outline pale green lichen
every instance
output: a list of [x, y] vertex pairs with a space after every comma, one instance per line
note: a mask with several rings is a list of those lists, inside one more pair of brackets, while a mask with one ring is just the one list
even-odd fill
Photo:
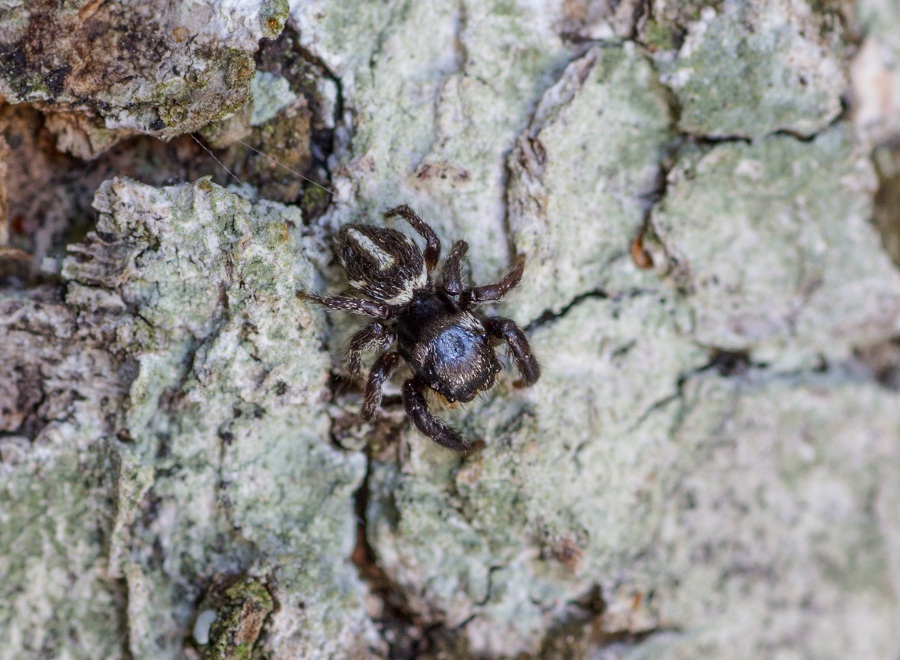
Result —
[[[896, 535], [893, 521], [854, 537], [865, 546], [849, 611], [861, 623], [846, 625], [838, 601], [842, 587], [826, 587], [813, 615], [793, 585], [831, 581], [836, 569], [815, 563], [818, 537], [844, 549], [842, 522], [828, 523], [762, 453], [746, 464], [739, 459], [758, 445], [813, 435], [827, 443], [833, 423], [847, 419], [842, 448], [867, 435], [868, 409], [887, 425], [873, 435], [888, 438], [890, 394], [834, 374], [791, 381], [754, 373], [754, 391], [742, 400], [748, 381], [715, 375], [712, 347], [748, 350], [734, 355], [752, 372], [755, 358], [779, 368], [809, 368], [813, 352], [844, 360], [853, 342], [892, 333], [896, 277], [865, 224], [871, 196], [872, 172], [844, 128], [834, 129], [811, 141], [762, 137], [781, 130], [811, 136], [835, 120], [845, 86], [839, 30], [797, 3], [695, 3], [678, 16], [688, 35], [680, 50], [651, 57], [634, 46], [606, 44], [564, 67], [551, 26], [560, 18], [535, 6], [463, 3], [454, 14], [448, 7], [333, 4], [322, 1], [295, 9], [304, 44], [342, 74], [345, 107], [353, 108], [359, 123], [340, 175], [355, 203], [333, 210], [329, 221], [369, 220], [399, 201], [410, 201], [446, 240], [468, 239], [475, 281], [493, 278], [505, 263], [504, 240], [528, 256], [525, 281], [500, 311], [534, 327], [532, 340], [545, 372], [535, 387], [519, 392], [503, 383], [467, 410], [439, 411], [468, 437], [486, 439], [487, 450], [462, 460], [412, 431], [403, 433], [399, 459], [372, 462], [369, 537], [380, 564], [415, 612], [455, 633], [468, 653], [495, 657], [537, 652], [569, 624], [569, 611], [594, 592], [606, 603], [581, 617], [586, 653], [601, 653], [605, 641], [636, 635], [620, 652], [724, 656], [740, 646], [760, 654], [815, 649], [819, 655], [853, 654], [895, 646], [888, 622], [897, 603], [872, 582], [878, 570], [897, 576], [897, 564], [880, 560]], [[789, 531], [750, 495], [731, 516], [731, 533], [742, 545], [741, 520], [757, 521], [760, 535], [798, 549], [743, 567], [743, 546], [726, 546], [710, 564], [701, 561], [706, 543], [716, 541], [716, 510], [707, 508], [702, 530], [689, 527], [690, 498], [679, 499], [684, 480], [701, 483], [711, 502], [729, 501], [733, 482], [744, 479], [768, 495], [792, 503], [803, 525]], [[748, 302], [777, 316], [797, 289], [805, 296], [773, 336], [730, 342], [730, 313]], [[647, 243], [659, 238], [652, 269], [639, 270], [629, 253], [632, 241], [647, 228]], [[747, 285], [765, 292], [752, 300], [708, 276], [723, 270], [741, 273]], [[693, 145], [684, 135], [747, 136], [761, 144]], [[695, 472], [711, 453], [738, 466], [723, 481], [714, 464]], [[864, 512], [870, 498], [857, 489], [846, 498], [847, 511]], [[768, 632], [781, 626], [765, 610], [774, 600], [789, 632], [781, 639]], [[845, 478], [827, 459], [811, 458], [812, 472]], [[857, 482], [887, 489], [891, 475], [866, 473]], [[772, 227], [749, 241], [734, 228]], [[662, 194], [650, 228], [643, 226], [655, 196]], [[772, 262], [790, 265], [784, 278], [768, 270]], [[756, 413], [781, 425], [760, 431]], [[712, 383], [707, 398], [696, 394], [697, 381]], [[818, 303], [828, 300], [843, 311], [829, 315]], [[678, 47], [675, 32], [666, 32], [664, 46]], [[339, 335], [347, 321], [333, 314]], [[878, 438], [879, 452], [897, 452]], [[717, 601], [719, 584], [731, 590]], [[678, 587], [683, 572], [691, 588]], [[816, 421], [801, 428], [805, 413]]]
[[679, 335], [687, 319], [672, 301], [647, 295], [632, 299], [585, 301], [562, 319], [535, 334], [532, 342], [538, 355], [548, 356], [540, 382], [520, 394], [505, 385], [467, 415], [466, 433], [487, 439], [488, 450], [463, 462], [423, 439], [411, 438], [413, 456], [399, 471], [385, 465], [374, 474], [375, 502], [370, 513], [372, 540], [390, 573], [408, 590], [445, 613], [450, 627], [475, 615], [466, 630], [477, 652], [500, 656], [534, 651], [553, 622], [552, 603], [578, 598], [593, 581], [604, 584], [648, 549], [663, 494], [654, 484], [674, 450], [667, 436], [676, 412], [673, 385], [680, 373], [702, 365], [706, 355]]
[[[355, 207], [338, 206], [334, 211], [336, 220], [349, 221], [361, 216], [374, 219], [392, 205], [409, 201], [447, 242], [464, 238], [479, 247], [471, 266], [476, 280], [487, 281], [508, 265], [508, 244], [504, 225], [505, 159], [540, 97], [571, 56], [552, 28], [557, 17], [550, 7], [502, 1], [444, 4], [302, 3], [293, 12], [306, 45], [341, 75], [345, 103], [365, 119], [356, 123], [344, 176], [354, 192]], [[349, 40], [356, 44], [352, 50], [344, 46]]]
[[811, 360], [820, 355], [845, 359], [855, 343], [876, 341], [892, 335], [900, 307], [900, 277], [889, 261], [870, 222], [874, 176], [866, 158], [858, 151], [848, 131], [843, 126], [823, 133], [810, 143], [784, 136], [767, 138], [754, 145], [724, 143], [709, 151], [686, 152], [670, 175], [666, 197], [654, 211], [653, 226], [677, 265], [672, 276], [685, 291], [696, 320], [693, 336], [703, 344], [736, 350], [751, 349], [765, 362]]
[[[455, 4], [336, 3], [320, 0], [296, 6], [301, 44], [337, 74], [355, 133], [333, 158], [337, 202], [322, 224], [372, 220], [390, 205], [410, 201], [446, 240], [468, 239], [476, 281], [494, 278], [507, 262], [509, 242], [528, 255], [526, 281], [502, 311], [525, 323], [544, 370], [535, 388], [516, 390], [507, 378], [467, 410], [437, 411], [471, 438], [485, 438], [487, 450], [464, 458], [444, 451], [406, 425], [395, 448], [384, 432], [371, 459], [368, 539], [398, 603], [427, 641], [444, 634], [456, 655], [629, 655], [633, 657], [759, 656], [880, 657], [896, 656], [900, 554], [897, 395], [847, 375], [838, 365], [856, 344], [895, 333], [897, 279], [868, 226], [872, 172], [844, 126], [829, 129], [842, 86], [839, 36], [824, 33], [805, 3], [751, 3], [760, 11], [737, 21], [732, 2], [690, 17], [683, 49], [652, 60], [635, 45], [608, 45], [576, 56], [555, 32], [561, 20], [554, 7], [507, 2]], [[97, 386], [62, 404], [49, 392], [56, 418], [1, 474], [12, 504], [0, 518], [2, 632], [10, 656], [178, 657], [214, 575], [268, 586], [278, 605], [267, 618], [256, 651], [276, 657], [377, 655], [385, 650], [369, 616], [392, 618], [376, 599], [362, 607], [363, 587], [348, 562], [358, 521], [350, 504], [365, 470], [363, 457], [330, 446], [331, 423], [352, 395], [327, 410], [328, 341], [338, 361], [347, 318], [315, 311], [295, 298], [295, 289], [325, 290], [315, 272], [330, 260], [320, 235], [296, 209], [243, 200], [207, 181], [160, 190], [117, 179], [96, 197], [102, 239], [77, 245], [62, 274], [68, 290], [53, 341], [95, 328], [104, 342], [52, 366]], [[654, 196], [661, 193], [647, 238], [660, 241], [654, 270], [639, 271], [627, 253]], [[754, 143], [693, 144], [677, 131], [748, 136]], [[822, 134], [809, 141], [766, 134], [783, 130]], [[681, 105], [670, 102], [654, 67], [660, 67]], [[739, 320], [764, 318], [761, 334]], [[809, 89], [797, 85], [812, 61]], [[725, 348], [742, 368], [729, 373]], [[187, 111], [177, 88], [173, 112]], [[396, 429], [403, 412], [385, 413]], [[657, 177], [672, 166], [665, 188]]]
[[297, 100], [296, 94], [291, 90], [289, 81], [283, 77], [258, 70], [251, 82], [252, 106], [250, 120], [250, 126], [258, 126], [277, 116], [285, 107]]
[[671, 86], [678, 98], [680, 109], [679, 128], [689, 133], [713, 136], [743, 136], [755, 138], [781, 130], [810, 135], [828, 125], [841, 111], [840, 97], [847, 85], [832, 35], [823, 33], [818, 17], [800, 2], [798, 7], [781, 0], [766, 0], [755, 3], [725, 3], [719, 14], [712, 7], [704, 10], [699, 21], [690, 26], [686, 40], [673, 62], [663, 61], [664, 80]]
[[898, 474], [896, 395], [837, 373], [821, 376], [767, 378], [761, 374], [746, 380], [730, 381], [708, 376], [690, 383], [685, 390], [685, 413], [672, 438], [680, 450], [662, 483], [667, 495], [653, 554], [642, 564], [660, 572], [656, 581], [673, 585], [657, 595], [662, 618], [683, 627], [685, 635], [664, 637], [633, 654], [637, 657], [672, 657], [701, 650], [711, 656], [727, 655], [737, 642], [751, 655], [780, 651], [820, 657], [888, 657], [900, 646], [900, 637], [891, 622], [899, 615], [896, 595], [898, 520], [892, 502], [897, 495]]
[[[677, 303], [644, 295], [614, 301], [588, 300], [533, 337], [538, 354], [550, 355], [541, 381], [529, 393], [501, 393], [472, 412], [467, 430], [488, 440], [488, 449], [461, 462], [423, 439], [409, 437], [413, 453], [399, 469], [384, 465], [373, 473], [376, 497], [370, 510], [371, 536], [385, 567], [420, 607], [437, 608], [450, 626], [465, 620], [465, 634], [476, 652], [492, 656], [534, 653], [566, 616], [559, 603], [579, 602], [598, 584], [606, 606], [583, 624], [616, 635], [672, 630], [681, 634], [655, 635], [630, 650], [637, 657], [724, 656], [740, 641], [754, 652], [808, 650], [817, 655], [884, 655], [899, 642], [891, 622], [900, 610], [889, 582], [899, 573], [896, 517], [888, 505], [899, 482], [896, 395], [840, 375], [784, 377], [755, 373], [734, 380], [697, 370], [707, 359], [682, 333], [691, 326]], [[844, 623], [848, 615], [865, 624], [866, 634], [853, 634]]]
[[41, 433], [41, 448], [13, 467], [4, 464], [0, 479], [0, 498], [4, 502], [0, 516], [0, 628], [3, 640], [0, 658], [73, 657], [116, 657], [118, 650], [117, 588], [107, 578], [103, 556], [105, 551], [102, 534], [109, 482], [101, 438], [89, 427], [70, 422]]
[[[145, 605], [129, 609], [130, 646], [135, 655], [159, 657], [178, 653], [205, 575], [247, 570], [275, 575], [281, 609], [272, 617], [266, 642], [271, 650], [345, 648], [368, 635], [352, 567], [332, 558], [349, 556], [353, 540], [352, 494], [363, 474], [362, 458], [338, 454], [326, 444], [328, 421], [324, 408], [327, 362], [307, 308], [296, 299], [296, 289], [309, 287], [314, 273], [307, 255], [321, 251], [320, 239], [304, 228], [298, 211], [273, 204], [252, 204], [203, 180], [192, 186], [157, 189], [127, 181], [111, 181], [98, 192], [99, 228], [111, 245], [123, 246], [132, 269], [120, 292], [132, 311], [152, 327], [154, 340], [146, 346], [130, 335], [127, 344], [139, 367], [131, 387], [126, 429], [131, 444], [118, 447], [120, 492], [143, 493], [120, 502], [110, 552], [122, 562], [111, 569], [123, 575], [130, 594], [144, 594]], [[132, 549], [144, 546], [175, 553], [165, 566]], [[79, 280], [79, 263], [70, 262], [65, 276]], [[151, 517], [139, 512], [154, 507]]]
[[[601, 289], [612, 293], [634, 288], [657, 286], [657, 278], [635, 268], [627, 249], [641, 228], [645, 210], [638, 193], [652, 188], [671, 136], [671, 118], [664, 91], [647, 59], [631, 45], [593, 50], [569, 66], [559, 82], [549, 90], [537, 108], [533, 122], [510, 159], [510, 226], [518, 250], [527, 255], [528, 263], [524, 285], [531, 293], [516, 300], [516, 320], [526, 323], [546, 311], [557, 312], [576, 296]], [[603, 128], [588, 132], [583, 129], [594, 124]]]
[[873, 37], [888, 47], [889, 51], [896, 57], [900, 56], [900, 7], [895, 3], [879, 0], [861, 0], [856, 6], [856, 17], [865, 28], [867, 34]]
[[[5, 291], [0, 296], [0, 371], [4, 385], [0, 403], [4, 425], [0, 440], [0, 567], [0, 658], [87, 657], [115, 657], [118, 652], [120, 589], [108, 576], [106, 557], [112, 458], [107, 448], [108, 421], [98, 411], [112, 411], [123, 395], [115, 373], [118, 363], [107, 351], [99, 328], [106, 313], [76, 312], [57, 298], [38, 288], [27, 292]], [[24, 393], [33, 386], [40, 397], [19, 410]], [[21, 427], [24, 418], [31, 418], [30, 431]], [[87, 323], [92, 328], [77, 330], [77, 322]]]

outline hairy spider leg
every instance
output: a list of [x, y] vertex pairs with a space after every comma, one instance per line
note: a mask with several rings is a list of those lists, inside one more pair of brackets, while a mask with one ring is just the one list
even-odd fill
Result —
[[525, 255], [520, 255], [514, 267], [499, 281], [493, 284], [476, 287], [463, 291], [460, 298], [464, 305], [495, 301], [502, 298], [514, 287], [520, 282], [524, 271], [525, 259]]
[[442, 272], [442, 285], [444, 290], [449, 294], [454, 295], [458, 295], [463, 291], [463, 287], [461, 271], [461, 262], [468, 250], [468, 245], [466, 241], [461, 240], [454, 243], [446, 260]]
[[389, 379], [401, 359], [401, 355], [395, 351], [381, 354], [372, 367], [367, 381], [362, 412], [364, 419], [370, 420], [383, 399], [382, 387], [385, 381]]
[[348, 372], [354, 379], [360, 376], [362, 363], [362, 353], [388, 349], [392, 342], [393, 337], [388, 331], [385, 325], [378, 321], [374, 321], [354, 334], [349, 343], [349, 361]]
[[478, 451], [485, 446], [483, 441], [477, 441], [470, 444], [466, 443], [458, 432], [430, 412], [423, 394], [423, 390], [427, 387], [418, 377], [406, 380], [403, 386], [403, 399], [407, 415], [412, 420], [419, 431], [437, 443], [453, 451], [462, 452]]
[[523, 332], [511, 319], [499, 317], [491, 317], [483, 320], [482, 323], [489, 333], [496, 338], [505, 340], [509, 347], [513, 358], [521, 375], [520, 379], [514, 382], [515, 387], [523, 387], [531, 385], [537, 381], [540, 375], [540, 367]]
[[441, 250], [441, 244], [439, 239], [433, 229], [426, 223], [407, 205], [401, 205], [390, 209], [384, 213], [384, 218], [390, 218], [396, 216], [401, 216], [411, 225], [413, 229], [423, 237], [426, 241], [426, 248], [423, 254], [427, 271], [430, 274], [434, 269], [438, 261]]
[[343, 310], [373, 318], [382, 319], [387, 319], [391, 317], [392, 313], [391, 308], [387, 305], [382, 303], [344, 296], [324, 297], [308, 292], [298, 291], [297, 296], [315, 303], [332, 310]]

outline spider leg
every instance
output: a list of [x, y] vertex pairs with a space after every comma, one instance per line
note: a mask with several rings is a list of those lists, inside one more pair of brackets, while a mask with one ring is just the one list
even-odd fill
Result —
[[392, 312], [389, 306], [382, 303], [344, 296], [324, 297], [308, 292], [298, 291], [297, 296], [302, 299], [308, 300], [331, 310], [341, 310], [374, 318], [381, 319], [385, 319], [390, 318]]
[[540, 367], [537, 360], [532, 351], [523, 331], [510, 319], [499, 317], [492, 317], [483, 319], [482, 323], [489, 333], [496, 338], [506, 340], [521, 376], [514, 384], [517, 388], [531, 385], [538, 380], [540, 373]]
[[353, 378], [357, 378], [361, 372], [362, 353], [381, 349], [386, 350], [390, 346], [392, 338], [383, 324], [378, 321], [374, 321], [361, 330], [354, 334], [349, 343], [349, 364], [348, 371]]
[[515, 266], [499, 281], [493, 284], [485, 285], [468, 289], [462, 292], [461, 297], [461, 301], [466, 305], [499, 300], [508, 293], [510, 289], [517, 285], [521, 279], [524, 271], [525, 259], [525, 255], [520, 255], [517, 260]]
[[478, 451], [484, 447], [483, 441], [477, 441], [470, 444], [466, 443], [458, 432], [430, 412], [423, 394], [425, 384], [417, 378], [411, 378], [403, 384], [403, 396], [406, 412], [419, 431], [439, 444], [453, 451], [462, 452]]
[[463, 287], [461, 271], [461, 261], [464, 257], [468, 249], [468, 245], [465, 241], [461, 240], [454, 243], [443, 267], [443, 289], [449, 294], [454, 295], [458, 295], [463, 291]]
[[383, 397], [382, 388], [385, 381], [390, 377], [402, 357], [398, 352], [392, 351], [381, 355], [372, 366], [366, 386], [362, 411], [363, 418], [368, 420], [372, 418]]
[[384, 215], [385, 219], [399, 215], [404, 218], [412, 227], [417, 232], [426, 240], [426, 248], [423, 254], [426, 265], [427, 271], [430, 275], [437, 263], [441, 252], [441, 244], [439, 239], [431, 227], [426, 223], [407, 205], [401, 205], [388, 210]]

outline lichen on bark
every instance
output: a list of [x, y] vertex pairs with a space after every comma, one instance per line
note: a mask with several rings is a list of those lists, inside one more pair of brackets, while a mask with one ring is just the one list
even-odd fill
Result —
[[8, 103], [33, 103], [49, 111], [60, 149], [84, 158], [92, 158], [126, 136], [139, 132], [166, 138], [193, 131], [242, 107], [249, 99], [249, 84], [254, 72], [253, 58], [260, 36], [278, 36], [288, 15], [286, 0], [245, 2], [232, 8], [221, 2], [100, 2], [85, 0], [61, 3], [43, 0], [6, 7], [0, 20], [0, 93]]
[[[106, 583], [106, 615], [93, 613], [105, 603], [97, 598], [89, 610], [50, 618], [96, 635], [91, 616], [108, 621], [107, 644], [115, 645], [119, 635], [128, 635], [121, 648], [138, 657], [178, 656], [193, 617], [195, 604], [211, 577], [245, 572], [273, 581], [280, 607], [272, 616], [267, 643], [275, 652], [286, 655], [365, 644], [367, 627], [352, 567], [332, 560], [350, 555], [354, 526], [351, 497], [365, 470], [361, 457], [341, 454], [327, 445], [326, 386], [327, 356], [322, 350], [313, 319], [296, 300], [295, 289], [310, 286], [315, 274], [309, 258], [321, 259], [322, 239], [304, 226], [299, 211], [267, 202], [254, 205], [206, 181], [163, 189], [115, 179], [102, 186], [94, 202], [100, 215], [96, 229], [66, 262], [62, 274], [68, 284], [64, 312], [105, 332], [94, 349], [103, 357], [107, 388], [96, 387], [95, 400], [110, 388], [119, 398], [78, 402], [85, 414], [47, 426], [35, 435], [34, 444], [62, 444], [50, 457], [78, 475], [77, 445], [89, 461], [75, 483], [87, 482], [87, 492], [60, 493], [60, 514], [54, 514], [49, 494], [22, 501], [15, 488], [33, 478], [27, 467], [37, 457], [26, 441], [22, 466], [10, 468], [8, 487], [25, 511], [46, 510], [43, 519], [53, 527], [75, 517], [72, 533], [85, 539], [56, 537], [89, 566], [76, 569], [81, 583], [95, 571]], [[13, 649], [54, 651], [59, 635], [29, 636], [8, 608], [3, 619], [17, 632]], [[44, 593], [23, 596], [30, 607], [49, 607], [56, 589], [33, 585]], [[98, 647], [90, 636], [77, 635], [69, 646], [90, 656]], [[13, 544], [22, 533], [37, 534], [23, 519], [9, 520]], [[58, 558], [47, 550], [31, 554], [30, 562], [49, 569]], [[67, 376], [79, 383], [97, 357], [78, 353], [80, 373]], [[15, 593], [29, 574], [19, 568], [6, 584]], [[51, 363], [39, 365], [50, 379], [67, 377]], [[128, 600], [125, 612], [118, 611], [116, 598]], [[13, 545], [4, 556], [20, 557]], [[81, 349], [92, 347], [90, 334]]]
[[[136, 31], [127, 21], [100, 44], [148, 36], [147, 47], [120, 61], [97, 44], [82, 68], [65, 69], [91, 26], [105, 26], [129, 7], [123, 3], [14, 4], [0, 12], [0, 42], [6, 45], [0, 77], [4, 97], [21, 104], [0, 114], [8, 149], [9, 218], [0, 237], [43, 256], [30, 276], [11, 277], [0, 297], [0, 490], [0, 657], [442, 657], [893, 657], [899, 650], [900, 521], [893, 503], [900, 495], [900, 400], [891, 376], [900, 321], [900, 277], [871, 222], [874, 204], [882, 228], [891, 121], [862, 95], [864, 58], [893, 47], [888, 11], [864, 1], [859, 16], [869, 28], [850, 83], [849, 64], [861, 37], [841, 3], [770, 0], [672, 3], [614, 2], [294, 3], [173, 3]], [[346, 337], [357, 321], [311, 307], [296, 292], [347, 289], [329, 254], [328, 234], [347, 221], [383, 222], [381, 212], [403, 201], [414, 205], [447, 244], [467, 239], [474, 281], [491, 281], [520, 253], [528, 260], [523, 285], [494, 310], [524, 326], [544, 368], [536, 386], [518, 391], [509, 376], [471, 406], [438, 413], [487, 448], [466, 457], [448, 453], [417, 433], [391, 398], [369, 424], [359, 419], [360, 390], [342, 375]], [[154, 148], [134, 141], [98, 156], [127, 130], [172, 137], [214, 120], [199, 135], [242, 181], [230, 191], [196, 175], [198, 146], [187, 138]], [[303, 186], [261, 155], [246, 156], [246, 140], [326, 187]], [[48, 154], [47, 131], [92, 166]], [[53, 232], [32, 220], [43, 207], [54, 219]], [[124, 76], [89, 86], [106, 66]], [[85, 199], [92, 196], [96, 216], [87, 232]], [[881, 191], [870, 159], [878, 146]], [[17, 190], [40, 198], [29, 208]]]

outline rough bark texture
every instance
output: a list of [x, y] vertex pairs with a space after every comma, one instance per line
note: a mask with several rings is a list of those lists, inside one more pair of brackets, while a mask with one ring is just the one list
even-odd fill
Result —
[[48, 127], [59, 136], [59, 148], [86, 159], [98, 154], [129, 133], [142, 132], [167, 138], [197, 129], [242, 107], [249, 98], [249, 83], [253, 75], [253, 56], [260, 38], [277, 36], [283, 28], [288, 9], [286, 0], [259, 0], [241, 3], [205, 2], [68, 0], [9, 1], [0, 10], [3, 76], [0, 80], [0, 93], [11, 103], [32, 103], [48, 110]]
[[[305, 2], [290, 10], [286, 2], [13, 2], [0, 6], [0, 160], [0, 657], [168, 658], [325, 657], [897, 657], [900, 647], [900, 204], [900, 12], [891, 4], [768, 0], [712, 2]], [[523, 284], [497, 310], [526, 328], [544, 370], [535, 387], [517, 391], [509, 377], [471, 406], [439, 413], [486, 448], [463, 458], [418, 435], [391, 399], [371, 424], [361, 421], [359, 388], [341, 376], [347, 337], [358, 321], [312, 307], [294, 294], [345, 288], [328, 250], [329, 233], [349, 220], [379, 222], [382, 210], [409, 202], [449, 243], [466, 238], [474, 281], [492, 281], [517, 253], [528, 255]], [[247, 146], [273, 156], [295, 172], [285, 172]]]

